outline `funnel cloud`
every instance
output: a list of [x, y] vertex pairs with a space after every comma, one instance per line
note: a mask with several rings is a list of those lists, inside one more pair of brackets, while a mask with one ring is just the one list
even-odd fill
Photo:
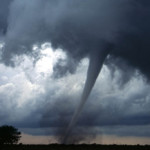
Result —
[[[110, 51], [109, 49], [113, 48], [112, 47], [108, 47], [108, 45], [107, 43], [105, 48], [105, 45], [100, 47], [103, 47], [103, 51], [102, 49], [99, 53], [95, 51], [94, 51], [90, 58], [89, 66], [88, 68], [87, 77], [83, 91], [79, 105], [74, 113], [74, 114], [70, 123], [67, 129], [63, 140], [62, 143], [67, 143], [67, 139], [78, 118], [84, 105], [87, 100], [90, 93], [95, 83], [101, 69], [104, 61], [107, 56], [108, 55]], [[107, 50], [106, 48], [107, 46]]]

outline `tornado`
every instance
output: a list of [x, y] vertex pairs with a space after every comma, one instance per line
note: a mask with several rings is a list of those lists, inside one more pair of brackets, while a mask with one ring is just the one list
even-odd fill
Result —
[[103, 65], [105, 59], [109, 53], [110, 51], [110, 46], [106, 46], [104, 45], [102, 46], [103, 50], [97, 51], [92, 52], [90, 56], [89, 67], [88, 66], [87, 76], [85, 84], [80, 101], [80, 102], [74, 113], [72, 118], [66, 131], [64, 137], [62, 141], [63, 144], [68, 144], [68, 141], [67, 141], [70, 134], [78, 119], [82, 110], [84, 105], [88, 98], [94, 85], [99, 74]]

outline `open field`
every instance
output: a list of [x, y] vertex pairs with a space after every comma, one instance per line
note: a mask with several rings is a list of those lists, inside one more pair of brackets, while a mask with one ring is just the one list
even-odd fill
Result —
[[50, 145], [17, 145], [9, 146], [11, 145], [6, 145], [1, 148], [1, 150], [150, 150], [150, 145], [141, 146], [139, 145], [134, 146], [124, 145], [94, 145], [96, 144], [88, 145], [64, 145], [52, 144]]

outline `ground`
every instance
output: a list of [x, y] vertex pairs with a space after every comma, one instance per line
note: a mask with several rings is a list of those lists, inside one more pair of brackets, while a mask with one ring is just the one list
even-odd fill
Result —
[[12, 145], [6, 145], [1, 148], [1, 150], [150, 150], [150, 145], [141, 146], [139, 145], [132, 146], [126, 145], [95, 145], [97, 144], [87, 145], [84, 144], [80, 145], [64, 145], [52, 144], [50, 145], [16, 145], [10, 146]]

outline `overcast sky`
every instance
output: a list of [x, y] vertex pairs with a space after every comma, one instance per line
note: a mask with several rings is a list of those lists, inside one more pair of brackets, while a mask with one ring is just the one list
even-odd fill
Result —
[[[149, 82], [150, 68], [150, 54], [149, 50], [150, 46], [150, 28], [150, 0], [123, 0], [87, 0], [83, 2], [80, 0], [75, 1], [63, 0], [29, 0], [0, 0], [0, 125], [12, 125], [18, 128], [23, 134], [22, 143], [40, 143], [59, 142], [59, 139], [68, 125], [79, 103], [86, 80], [87, 72], [91, 57], [102, 56], [106, 49], [110, 49], [106, 57], [99, 75], [87, 101], [86, 102], [71, 135], [73, 142], [83, 142], [90, 143], [94, 142], [107, 144], [111, 144], [115, 143], [120, 144], [148, 144], [150, 137], [150, 86]], [[95, 70], [94, 68], [92, 73], [94, 74]]]

